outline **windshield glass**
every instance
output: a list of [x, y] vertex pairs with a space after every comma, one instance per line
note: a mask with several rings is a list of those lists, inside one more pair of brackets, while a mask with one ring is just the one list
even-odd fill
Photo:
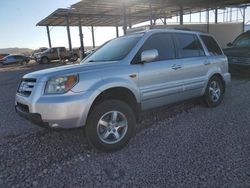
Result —
[[245, 33], [242, 34], [235, 39], [233, 43], [233, 46], [239, 47], [237, 46], [241, 47], [245, 46], [249, 46], [250, 42], [250, 35]]
[[51, 48], [47, 49], [44, 51], [42, 52], [46, 53], [49, 53], [51, 50]]
[[141, 34], [136, 34], [124, 37], [117, 38], [107, 42], [99, 48], [93, 53], [81, 62], [82, 63], [92, 62], [109, 61], [118, 61], [124, 59], [128, 54], [141, 38], [143, 35], [143, 33], [139, 33]]

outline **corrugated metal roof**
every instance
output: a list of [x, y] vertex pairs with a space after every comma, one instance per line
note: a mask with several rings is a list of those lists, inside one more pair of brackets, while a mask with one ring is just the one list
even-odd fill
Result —
[[126, 6], [127, 12], [127, 23], [132, 25], [147, 21], [150, 19], [150, 5], [151, 7], [153, 19], [176, 16], [179, 12], [180, 6], [182, 6], [185, 14], [189, 14], [191, 10], [191, 12], [198, 12], [207, 8], [224, 7], [248, 4], [250, 1], [248, 0], [83, 0], [73, 5], [72, 5], [70, 9], [58, 9], [37, 24], [39, 26], [66, 26], [66, 17], [69, 17], [69, 26], [79, 26], [79, 18], [81, 21], [81, 26], [122, 26], [123, 20], [123, 6]]

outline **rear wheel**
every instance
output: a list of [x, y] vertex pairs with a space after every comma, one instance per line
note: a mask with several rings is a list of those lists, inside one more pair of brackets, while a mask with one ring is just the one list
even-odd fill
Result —
[[215, 107], [219, 105], [222, 101], [224, 94], [224, 87], [222, 81], [219, 77], [215, 76], [214, 76], [209, 80], [204, 97], [204, 100], [207, 106], [210, 107]]
[[109, 151], [116, 150], [121, 148], [129, 141], [132, 136], [134, 132], [136, 122], [134, 114], [131, 108], [125, 103], [121, 101], [117, 100], [108, 100], [101, 103], [94, 108], [90, 114], [87, 123], [86, 130], [86, 134], [88, 141], [92, 146], [98, 150], [105, 151]]

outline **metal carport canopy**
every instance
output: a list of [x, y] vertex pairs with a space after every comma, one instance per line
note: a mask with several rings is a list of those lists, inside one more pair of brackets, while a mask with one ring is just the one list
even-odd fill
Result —
[[93, 47], [95, 46], [93, 26], [115, 26], [118, 35], [118, 26], [123, 26], [124, 34], [126, 34], [127, 27], [147, 21], [150, 21], [151, 26], [155, 20], [164, 18], [164, 23], [167, 18], [178, 15], [180, 16], [180, 24], [183, 24], [183, 15], [207, 10], [213, 8], [217, 9], [226, 7], [239, 5], [246, 6], [250, 1], [250, 0], [83, 0], [73, 5], [68, 9], [58, 9], [37, 24], [37, 26], [46, 26], [48, 35], [49, 45], [51, 48], [51, 43], [49, 26], [67, 26], [68, 39], [69, 45], [69, 50], [72, 51], [72, 48], [70, 32], [70, 26], [79, 26], [81, 49], [81, 53], [84, 54], [83, 36], [82, 31], [82, 26], [92, 26], [92, 33]]
[[81, 21], [81, 26], [124, 26], [124, 8], [126, 12], [126, 17], [127, 25], [132, 25], [144, 22], [150, 20], [150, 16], [153, 19], [165, 18], [175, 16], [179, 13], [181, 7], [183, 10], [183, 14], [193, 12], [198, 12], [202, 9], [204, 10], [208, 8], [222, 8], [228, 6], [242, 5], [246, 4], [250, 2], [249, 0], [150, 0], [105, 0], [84, 0], [72, 5], [70, 9], [58, 9], [50, 15], [38, 23], [37, 26], [67, 26], [65, 19], [65, 17], [69, 17], [69, 26], [79, 26], [79, 18]]

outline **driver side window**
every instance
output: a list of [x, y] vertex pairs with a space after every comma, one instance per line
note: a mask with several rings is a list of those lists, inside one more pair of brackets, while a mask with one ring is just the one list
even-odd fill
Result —
[[158, 59], [155, 61], [161, 61], [165, 60], [174, 59], [175, 57], [175, 49], [174, 44], [171, 33], [156, 33], [158, 34], [154, 34], [148, 38], [141, 48], [138, 52], [133, 61], [133, 64], [136, 63], [140, 62], [141, 54], [143, 51], [148, 50], [156, 49], [158, 51], [159, 55]]

